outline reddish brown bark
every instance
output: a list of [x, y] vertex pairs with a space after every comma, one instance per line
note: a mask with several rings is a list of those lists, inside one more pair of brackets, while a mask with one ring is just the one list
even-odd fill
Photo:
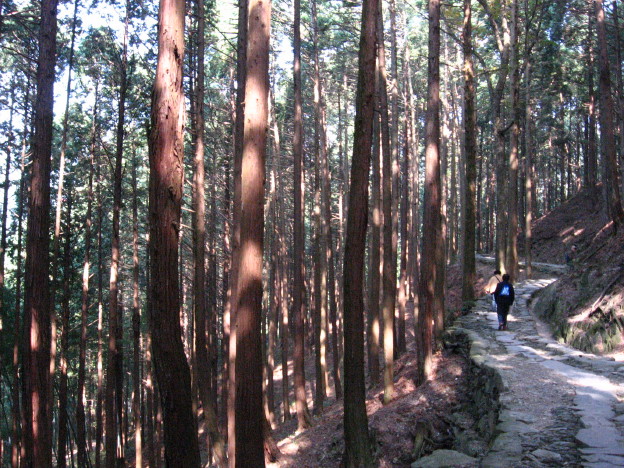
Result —
[[200, 463], [196, 423], [192, 410], [189, 367], [185, 357], [179, 315], [180, 305], [178, 255], [178, 238], [180, 223], [183, 171], [183, 128], [184, 105], [183, 82], [184, 30], [184, 2], [180, 0], [161, 0], [159, 12], [159, 42], [158, 62], [152, 98], [152, 125], [150, 139], [150, 272], [150, 307], [149, 322], [151, 333], [154, 362], [163, 416], [165, 459], [167, 466], [199, 467]]
[[624, 223], [624, 211], [622, 207], [619, 184], [614, 124], [614, 116], [615, 118], [613, 99], [611, 92], [611, 83], [605, 20], [602, 0], [594, 0], [597, 25], [597, 31], [599, 55], [599, 64], [600, 76], [599, 80], [600, 92], [600, 121], [601, 137], [603, 144], [605, 168], [604, 172], [606, 201], [609, 215], [613, 222], [616, 230]]
[[470, 0], [464, 0], [464, 16], [462, 42], [463, 40], [464, 70], [464, 116], [465, 148], [464, 152], [465, 164], [463, 235], [463, 249], [462, 300], [471, 301], [475, 299], [474, 285], [476, 277], [475, 247], [476, 195], [476, 185], [477, 129], [475, 100], [476, 96], [474, 70], [472, 52], [472, 13]]
[[91, 251], [91, 237], [93, 190], [93, 178], [96, 144], [96, 130], [97, 108], [99, 96], [99, 83], [96, 81], [95, 92], [95, 100], [93, 111], [91, 134], [87, 202], [87, 208], [84, 227], [84, 256], [82, 278], [81, 309], [80, 341], [79, 348], [79, 362], [76, 409], [76, 438], [78, 465], [83, 467], [87, 462], [86, 421], [84, 403], [86, 371], [87, 322], [88, 321], [90, 265]]
[[307, 402], [305, 386], [304, 351], [304, 303], [303, 298], [305, 289], [304, 278], [304, 222], [303, 215], [304, 211], [303, 188], [303, 132], [302, 109], [301, 80], [301, 65], [300, 0], [294, 0], [294, 37], [293, 42], [294, 64], [293, 76], [294, 86], [294, 119], [293, 142], [294, 170], [294, 276], [293, 289], [294, 349], [293, 353], [295, 397], [298, 423], [298, 429], [302, 430], [310, 426], [310, 417]]
[[416, 332], [417, 342], [418, 376], [420, 384], [430, 378], [432, 367], [433, 333], [432, 322], [436, 313], [435, 306], [435, 288], [438, 270], [438, 264], [435, 251], [439, 248], [440, 238], [441, 194], [440, 169], [440, 103], [439, 92], [440, 76], [439, 71], [440, 49], [440, 0], [429, 0], [429, 44], [428, 67], [428, 91], [425, 142], [425, 172], [423, 232], [428, 233], [423, 239], [423, 245], [420, 274], [419, 295], [419, 318]]
[[358, 74], [352, 167], [351, 171], [344, 264], [344, 349], [345, 384], [344, 419], [345, 452], [343, 462], [344, 467], [363, 467], [372, 466], [373, 460], [369, 435], [365, 401], [364, 357], [363, 288], [365, 239], [368, 217], [368, 181], [371, 153], [374, 104], [376, 26], [378, 7], [378, 0], [363, 0], [358, 64]]
[[264, 431], [260, 430], [265, 422], [262, 401], [262, 368], [261, 341], [262, 284], [264, 229], [264, 187], [266, 146], [266, 131], [268, 120], [268, 99], [269, 81], [268, 76], [271, 3], [253, 0], [249, 4], [249, 27], [248, 31], [245, 96], [245, 117], [241, 179], [240, 249], [237, 284], [236, 391], [235, 399], [236, 425], [236, 467], [264, 467]]
[[37, 93], [34, 111], [34, 129], [28, 222], [27, 226], [24, 305], [25, 352], [23, 357], [24, 369], [24, 387], [25, 421], [24, 433], [25, 451], [25, 466], [52, 466], [52, 428], [49, 373], [50, 359], [51, 310], [49, 280], [49, 263], [50, 189], [50, 181], [53, 121], [54, 83], [56, 58], [57, 0], [43, 0], [41, 4], [41, 20], [39, 34], [39, 54], [36, 79]]

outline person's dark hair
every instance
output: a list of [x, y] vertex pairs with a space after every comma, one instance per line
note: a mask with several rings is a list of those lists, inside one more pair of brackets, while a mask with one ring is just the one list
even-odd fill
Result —
[[509, 281], [510, 277], [510, 275], [506, 273], [506, 275], [505, 273], [502, 277], [503, 281]]
[[494, 271], [494, 275], [500, 275], [501, 273], [501, 271], [497, 269], [497, 270]]

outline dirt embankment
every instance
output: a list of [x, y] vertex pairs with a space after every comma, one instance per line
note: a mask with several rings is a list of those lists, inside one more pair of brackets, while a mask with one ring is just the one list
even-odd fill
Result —
[[532, 252], [534, 261], [564, 263], [567, 253], [570, 258], [568, 272], [542, 293], [536, 302], [536, 312], [550, 322], [557, 338], [586, 352], [624, 357], [624, 345], [622, 337], [624, 330], [624, 228], [617, 233], [607, 215], [600, 187], [584, 190], [558, 208], [537, 220], [533, 230]]

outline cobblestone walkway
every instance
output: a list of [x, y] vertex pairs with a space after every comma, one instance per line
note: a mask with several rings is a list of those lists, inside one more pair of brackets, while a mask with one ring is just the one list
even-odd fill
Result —
[[484, 467], [542, 467], [547, 466], [624, 467], [624, 363], [589, 355], [560, 344], [552, 339], [545, 327], [529, 313], [528, 302], [535, 292], [551, 283], [553, 279], [525, 281], [516, 285], [516, 300], [508, 320], [508, 331], [498, 331], [496, 313], [491, 311], [488, 297], [479, 300], [472, 313], [460, 318], [454, 326], [467, 332], [472, 342], [471, 358], [496, 369], [502, 377], [504, 389], [500, 396], [501, 409], [496, 437], [490, 450], [479, 464]]

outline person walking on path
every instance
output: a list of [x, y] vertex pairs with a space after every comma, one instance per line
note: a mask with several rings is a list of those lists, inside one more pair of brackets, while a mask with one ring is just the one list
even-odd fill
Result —
[[498, 330], [507, 330], [507, 317], [509, 310], [515, 299], [515, 292], [512, 284], [511, 283], [509, 274], [504, 274], [502, 278], [502, 282], [498, 283], [494, 292], [494, 296], [497, 307], [497, 312], [499, 325]]
[[485, 293], [492, 295], [492, 310], [497, 312], [497, 306], [493, 295], [498, 285], [502, 280], [501, 271], [497, 269], [494, 272], [492, 277], [488, 281], [485, 287]]

